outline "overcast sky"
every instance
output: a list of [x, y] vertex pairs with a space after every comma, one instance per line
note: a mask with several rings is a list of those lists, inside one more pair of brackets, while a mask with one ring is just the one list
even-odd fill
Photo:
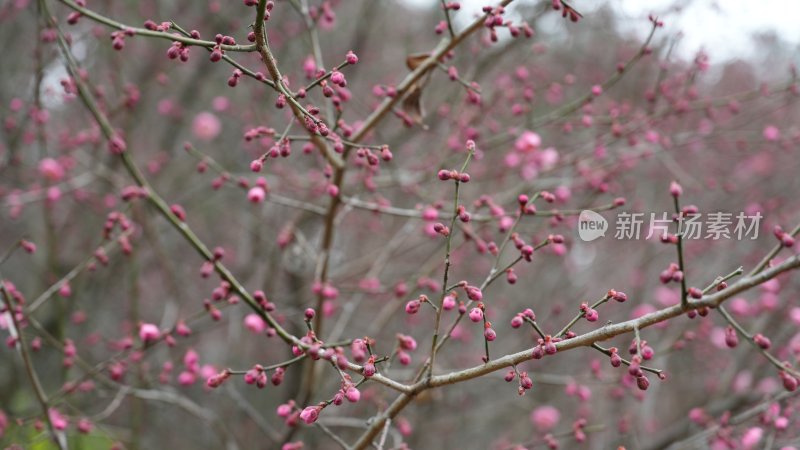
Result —
[[[757, 32], [774, 31], [783, 40], [795, 45], [800, 44], [800, 0], [609, 0], [605, 2], [594, 0], [571, 0], [572, 5], [586, 16], [604, 4], [611, 4], [623, 17], [630, 18], [630, 28], [643, 35], [649, 31], [646, 21], [640, 20], [655, 12], [666, 21], [665, 30], [671, 34], [682, 32], [683, 37], [676, 51], [678, 55], [690, 58], [702, 47], [711, 53], [712, 63], [738, 57], [745, 58], [752, 56], [759, 50], [752, 42], [751, 36]], [[466, 22], [484, 5], [496, 3], [492, 0], [460, 0], [463, 6], [457, 17], [459, 23]], [[424, 7], [440, 3], [440, 0], [397, 0], [413, 7]], [[670, 9], [674, 4], [689, 4], [679, 12]]]

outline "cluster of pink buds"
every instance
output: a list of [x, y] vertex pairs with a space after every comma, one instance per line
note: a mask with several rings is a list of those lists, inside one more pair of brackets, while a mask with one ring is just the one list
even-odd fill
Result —
[[628, 373], [636, 379], [637, 387], [643, 391], [648, 389], [650, 383], [648, 379], [641, 368], [641, 360], [640, 356], [636, 355], [632, 359], [630, 364], [628, 368]]
[[316, 116], [320, 115], [320, 109], [313, 105], [307, 105], [306, 108], [310, 115], [304, 116], [304, 124], [308, 131], [313, 132], [319, 133], [320, 136], [327, 137], [330, 133], [330, 131], [326, 124], [320, 120]]
[[143, 25], [143, 27], [151, 31], [164, 32], [168, 31], [172, 26], [171, 22], [162, 22], [158, 24], [152, 20], [146, 20]]
[[578, 22], [583, 16], [573, 8], [561, 0], [552, 0], [552, 6], [554, 10], [561, 10], [563, 19], [568, 17], [570, 21], [574, 22]]
[[470, 175], [467, 173], [460, 173], [455, 170], [448, 171], [443, 169], [438, 172], [438, 176], [439, 180], [443, 181], [454, 180], [458, 182], [466, 183], [470, 181]]
[[518, 393], [520, 396], [525, 395], [525, 393], [533, 387], [533, 383], [532, 380], [526, 371], [519, 372], [519, 384]]
[[533, 29], [528, 24], [524, 22], [519, 26], [514, 25], [510, 20], [504, 20], [503, 15], [506, 9], [502, 6], [495, 7], [489, 6], [483, 7], [483, 12], [487, 15], [483, 25], [490, 30], [490, 38], [492, 42], [497, 42], [498, 38], [496, 30], [499, 27], [506, 27], [509, 31], [512, 37], [516, 38], [522, 35], [528, 38], [532, 37], [534, 33]]
[[248, 130], [244, 133], [244, 137], [245, 141], [249, 142], [256, 139], [266, 136], [275, 136], [276, 132], [275, 129], [264, 126], [260, 126]]
[[122, 231], [126, 231], [130, 230], [133, 225], [132, 224], [124, 213], [116, 211], [111, 211], [113, 212], [108, 213], [103, 229], [103, 233], [104, 239], [109, 239], [117, 223]]
[[[374, 167], [379, 165], [381, 159], [386, 162], [393, 160], [393, 156], [387, 145], [380, 148], [380, 155], [375, 154], [371, 149], [365, 147], [357, 148], [356, 153], [357, 157], [366, 160], [367, 164]], [[337, 151], [337, 153], [342, 153], [341, 151]], [[342, 151], [344, 146], [342, 144]]]
[[235, 69], [232, 74], [227, 81], [228, 86], [231, 87], [236, 87], [238, 84], [241, 77], [243, 76], [243, 72], [239, 69]]
[[217, 62], [221, 60], [224, 54], [224, 50], [222, 50], [222, 45], [236, 45], [236, 41], [233, 37], [220, 34], [216, 34], [215, 39], [216, 44], [213, 48], [209, 58], [211, 62]]
[[532, 321], [536, 321], [536, 316], [532, 309], [527, 308], [523, 311], [518, 313], [512, 318], [511, 323], [512, 328], [520, 328], [523, 324], [526, 319]]
[[587, 424], [587, 420], [584, 418], [580, 418], [574, 422], [572, 426], [573, 430], [573, 436], [576, 442], [581, 443], [585, 442], [587, 438], [586, 434], [584, 430]]
[[[644, 360], [650, 360], [654, 355], [654, 351], [652, 347], [648, 345], [647, 340], [641, 340], [641, 342], [637, 344], [637, 341], [634, 339], [629, 347], [629, 353], [632, 355], [636, 355], [640, 353], [641, 358]], [[641, 352], [638, 350], [641, 349]]]
[[596, 322], [599, 318], [599, 314], [596, 309], [591, 308], [585, 301], [580, 306], [580, 311], [582, 312], [583, 316], [586, 320], [590, 322]]
[[611, 347], [610, 349], [609, 347], [610, 357], [610, 363], [613, 367], [617, 368], [618, 366], [619, 368], [622, 363], [622, 359], [617, 348], [615, 347]]
[[209, 299], [204, 299], [203, 304], [205, 309], [209, 314], [213, 321], [220, 321], [222, 318], [222, 313]]
[[520, 209], [520, 213], [523, 214], [532, 215], [536, 213], [536, 208], [534, 204], [530, 202], [530, 198], [524, 194], [518, 195], [518, 201]]
[[[238, 303], [238, 297], [232, 294], [231, 284], [227, 281], [222, 280], [217, 287], [212, 290], [211, 298], [215, 302], [219, 302], [225, 300], [227, 300], [230, 304], [234, 304]], [[215, 249], [215, 259], [218, 254], [216, 252], [223, 249], [219, 248]], [[222, 255], [221, 253], [219, 259], [214, 260], [217, 261], [221, 260]]]
[[466, 207], [463, 205], [459, 205], [456, 210], [456, 214], [459, 220], [463, 223], [469, 223], [471, 220], [471, 216], [469, 212], [467, 212]]
[[112, 40], [112, 45], [114, 49], [119, 51], [123, 49], [125, 45], [125, 40], [124, 40], [126, 36], [134, 36], [135, 32], [131, 29], [125, 28], [127, 29], [112, 32], [110, 36]]
[[667, 269], [661, 272], [659, 277], [661, 282], [665, 284], [669, 283], [670, 281], [679, 282], [683, 279], [684, 274], [676, 263], [671, 263]]
[[408, 352], [414, 351], [417, 347], [417, 343], [415, 339], [408, 335], [401, 334], [397, 334], [398, 345], [398, 349], [396, 353], [398, 360], [400, 364], [406, 366], [411, 363], [411, 356]]
[[143, 199], [148, 197], [148, 192], [146, 188], [135, 185], [130, 185], [122, 188], [121, 193], [121, 199], [124, 201], [131, 201], [137, 199]]
[[773, 233], [775, 237], [779, 240], [782, 246], [787, 247], [791, 247], [795, 244], [795, 240], [793, 236], [789, 233], [784, 231], [780, 226], [775, 226]]
[[78, 89], [77, 84], [72, 77], [68, 77], [61, 80], [60, 83], [63, 89], [65, 94], [70, 95], [78, 95]]
[[538, 344], [533, 350], [533, 359], [540, 359], [546, 355], [554, 355], [557, 351], [556, 343], [562, 340], [558, 337], [554, 338], [549, 335], [546, 335], [544, 339], [539, 338]]
[[[189, 58], [189, 53], [190, 47], [187, 45], [178, 41], [174, 41], [171, 46], [167, 51], [167, 55], [169, 59], [178, 59], [182, 62], [187, 62]], [[196, 39], [200, 39], [200, 34], [197, 30], [192, 30], [190, 34], [192, 38]]]
[[267, 384], [267, 377], [265, 369], [259, 364], [255, 364], [253, 368], [247, 371], [244, 375], [244, 379], [245, 383], [250, 385], [254, 384], [260, 389], [264, 388]]
[[353, 384], [348, 375], [345, 374], [346, 380], [342, 382], [342, 386], [338, 392], [334, 395], [332, 403], [337, 406], [341, 405], [344, 399], [351, 403], [356, 403], [361, 399], [361, 394], [358, 388]]

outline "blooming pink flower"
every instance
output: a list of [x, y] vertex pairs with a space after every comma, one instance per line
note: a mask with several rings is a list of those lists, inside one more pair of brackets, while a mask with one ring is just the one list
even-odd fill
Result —
[[532, 424], [541, 432], [546, 432], [555, 428], [560, 419], [560, 413], [554, 406], [546, 405], [534, 409], [530, 417]]
[[209, 112], [201, 112], [193, 119], [192, 130], [194, 135], [199, 139], [206, 141], [210, 141], [217, 137], [220, 134], [222, 126], [217, 116]]

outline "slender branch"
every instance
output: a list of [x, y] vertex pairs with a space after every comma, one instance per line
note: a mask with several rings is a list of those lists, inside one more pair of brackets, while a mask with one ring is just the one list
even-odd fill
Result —
[[71, 0], [58, 0], [63, 4], [86, 17], [115, 29], [132, 33], [136, 35], [166, 39], [167, 40], [180, 42], [187, 45], [211, 48], [219, 45], [222, 50], [234, 52], [252, 52], [256, 51], [256, 44], [242, 45], [220, 45], [213, 41], [208, 41], [182, 36], [178, 34], [150, 30], [145, 28], [132, 27], [113, 20], [87, 8], [82, 7]]
[[[454, 180], [455, 185], [453, 201], [453, 216], [450, 223], [449, 231], [446, 237], [445, 252], [445, 263], [443, 276], [442, 289], [439, 306], [436, 310], [433, 335], [430, 352], [427, 376], [431, 378], [435, 362], [441, 317], [442, 312], [444, 308], [444, 300], [448, 292], [447, 286], [451, 261], [451, 248], [452, 238], [454, 234], [457, 217], [457, 212], [459, 205], [460, 178]], [[461, 168], [460, 173], [463, 173], [467, 168], [474, 152], [474, 144], [468, 146], [468, 154], [466, 159]]]
[[679, 203], [678, 195], [673, 195], [673, 200], [675, 211], [677, 215], [677, 246], [678, 262], [679, 268], [682, 273], [681, 282], [681, 307], [688, 310], [688, 295], [686, 281], [687, 274], [685, 269], [684, 260], [682, 228], [682, 214]]
[[0, 279], [0, 292], [2, 292], [6, 311], [6, 316], [10, 318], [11, 324], [16, 335], [16, 340], [15, 345], [23, 361], [30, 382], [53, 440], [60, 450], [67, 450], [68, 447], [65, 439], [57, 433], [50, 417], [48, 400], [36, 372], [32, 362], [27, 344], [24, 339], [17, 316], [17, 313], [13, 307], [12, 296], [7, 287], [4, 280]]

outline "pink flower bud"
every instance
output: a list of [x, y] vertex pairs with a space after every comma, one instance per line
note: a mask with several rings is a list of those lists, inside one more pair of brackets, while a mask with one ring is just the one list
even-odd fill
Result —
[[266, 197], [266, 193], [264, 189], [260, 186], [253, 186], [248, 192], [247, 197], [250, 202], [255, 204], [263, 202]]
[[[495, 331], [490, 327], [486, 327], [484, 331], [484, 336], [486, 340], [490, 342], [495, 340], [497, 336]], [[488, 326], [488, 321], [487, 324]]]
[[157, 326], [153, 324], [145, 323], [140, 326], [139, 331], [139, 336], [141, 341], [145, 343], [149, 343], [157, 341], [160, 337], [160, 332]]
[[472, 308], [471, 312], [470, 310], [469, 316], [470, 320], [477, 323], [483, 320], [483, 311], [479, 308], [475, 307], [477, 308]]
[[358, 402], [360, 398], [361, 394], [359, 390], [356, 387], [352, 386], [346, 390], [345, 395], [346, 398], [349, 402], [354, 403]]
[[669, 191], [670, 189], [670, 194], [674, 197], [678, 197], [682, 194], [683, 190], [680, 184], [679, 185], [676, 181], [672, 181], [670, 184]]
[[300, 414], [300, 419], [304, 421], [307, 424], [312, 424], [317, 421], [320, 412], [322, 408], [321, 406], [309, 406], [302, 410]]

